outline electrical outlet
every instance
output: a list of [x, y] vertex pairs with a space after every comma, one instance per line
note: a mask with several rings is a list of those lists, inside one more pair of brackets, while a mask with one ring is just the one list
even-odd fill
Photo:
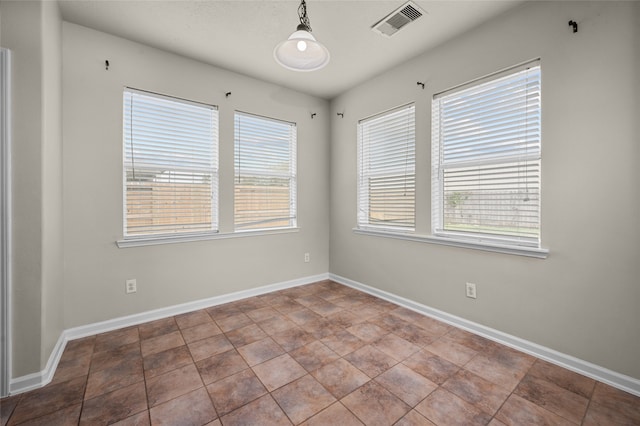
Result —
[[304, 262], [306, 263], [310, 262], [310, 255], [309, 253], [305, 253], [304, 256]]
[[129, 279], [127, 280], [126, 281], [126, 286], [125, 288], [126, 294], [129, 294], [137, 292], [137, 284], [136, 279]]
[[466, 296], [470, 298], [476, 299], [477, 295], [476, 290], [476, 284], [472, 283], [466, 283]]

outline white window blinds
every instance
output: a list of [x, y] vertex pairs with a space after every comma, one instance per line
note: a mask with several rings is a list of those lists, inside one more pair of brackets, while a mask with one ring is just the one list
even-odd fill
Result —
[[234, 214], [235, 230], [251, 230], [296, 227], [296, 154], [297, 134], [296, 124], [239, 112], [235, 113], [235, 195]]
[[432, 110], [432, 224], [434, 234], [492, 242], [540, 247], [540, 177], [541, 155], [541, 73], [539, 60], [483, 80], [434, 96]]
[[218, 112], [216, 107], [127, 88], [124, 92], [123, 112], [124, 168], [124, 235], [129, 237], [196, 232], [217, 232], [218, 152]]
[[415, 229], [415, 106], [411, 104], [360, 121], [358, 127], [358, 227], [363, 228], [371, 227], [410, 231]]

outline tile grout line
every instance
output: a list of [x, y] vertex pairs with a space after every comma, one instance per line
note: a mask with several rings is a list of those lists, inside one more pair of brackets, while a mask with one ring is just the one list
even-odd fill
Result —
[[[202, 383], [203, 383], [203, 388], [205, 392], [206, 392], [217, 419], [219, 420], [222, 425], [221, 417], [218, 412], [216, 408], [213, 400], [211, 396], [208, 391], [207, 386], [204, 382], [204, 380], [192, 355], [191, 356], [192, 360], [194, 361], [194, 365]], [[206, 313], [213, 322], [219, 329], [219, 327], [215, 321], [207, 311], [203, 309], [202, 311]], [[180, 330], [186, 345], [186, 340], [184, 339], [184, 335], [181, 328]]]
[[[147, 402], [147, 408], [146, 413], [150, 426], [151, 424], [151, 415], [150, 413], [151, 409], [149, 401], [149, 397], [147, 387], [147, 378], [145, 373], [144, 362], [144, 357], [142, 353], [142, 343], [143, 339], [141, 338], [140, 331], [140, 325], [136, 326], [138, 333], [138, 340], [141, 360], [142, 364], [143, 384], [144, 384], [145, 398]], [[127, 418], [119, 420], [118, 421], [124, 420]], [[134, 415], [138, 413], [134, 413]]]
[[91, 346], [91, 351], [89, 365], [85, 380], [84, 391], [82, 396], [81, 407], [78, 419], [78, 424], [80, 424], [85, 407], [85, 399], [87, 391], [89, 377], [91, 372], [91, 367], [93, 363], [93, 357], [95, 353], [95, 336]]
[[[466, 368], [471, 362], [483, 354], [486, 355], [495, 349], [484, 348], [480, 350], [476, 350], [462, 343], [457, 342], [457, 340], [451, 337], [448, 337], [451, 332], [457, 329], [457, 327], [451, 327], [449, 330], [439, 335], [432, 341], [425, 345], [413, 344], [420, 349], [415, 352], [405, 357], [399, 361], [394, 357], [390, 357], [393, 359], [393, 364], [383, 372], [378, 374], [374, 377], [367, 376], [369, 375], [354, 365], [348, 360], [345, 357], [359, 350], [359, 348], [352, 351], [343, 355], [337, 353], [322, 341], [323, 337], [319, 337], [312, 333], [315, 342], [318, 342], [324, 346], [338, 357], [336, 360], [323, 364], [319, 367], [314, 369], [312, 372], [303, 367], [306, 373], [301, 377], [297, 378], [271, 391], [266, 389], [268, 395], [276, 402], [276, 404], [286, 417], [293, 422], [289, 415], [273, 396], [272, 393], [287, 385], [303, 378], [309, 376], [320, 384], [324, 390], [334, 397], [335, 401], [314, 413], [301, 422], [307, 421], [333, 405], [337, 402], [341, 404], [346, 410], [360, 420], [362, 420], [357, 415], [342, 402], [343, 399], [363, 386], [373, 381], [376, 384], [380, 386], [393, 395], [409, 407], [409, 411], [403, 414], [398, 421], [402, 419], [437, 390], [441, 390], [449, 392], [467, 403], [470, 403], [455, 393], [449, 391], [443, 387], [449, 380], [461, 371], [466, 371], [475, 374]], [[476, 352], [471, 358], [461, 365], [453, 363], [457, 368], [456, 372], [450, 375], [440, 384], [431, 392], [423, 398], [415, 405], [411, 405], [407, 403], [384, 385], [384, 384], [376, 382], [376, 379], [391, 369], [394, 368], [400, 364], [405, 365], [404, 362], [405, 361], [416, 353], [424, 350], [431, 353], [428, 348], [431, 345], [437, 342], [442, 342], [447, 339], [445, 337], [460, 345], [464, 346], [475, 351]], [[339, 359], [343, 360], [368, 377], [368, 381], [357, 387], [348, 394], [339, 399], [334, 396], [323, 384], [313, 377], [313, 373], [319, 369], [338, 360]], [[521, 398], [525, 401], [532, 404], [539, 409], [543, 410], [548, 413], [566, 420], [572, 423], [574, 422], [563, 415], [562, 415], [548, 409], [544, 406], [523, 396], [518, 395], [516, 392], [522, 383], [530, 374], [536, 363], [543, 360], [540, 358], [533, 356], [534, 361], [527, 367], [522, 376], [515, 385], [506, 398], [505, 397], [500, 405], [491, 416], [490, 420], [496, 419], [496, 416], [501, 412], [508, 400], [514, 396]], [[277, 341], [272, 337], [279, 332], [275, 331], [272, 334], [268, 333], [257, 321], [247, 314], [247, 312], [251, 312], [262, 308], [260, 307], [248, 310], [240, 310], [239, 312], [246, 316], [251, 320], [251, 324], [250, 324], [227, 331], [229, 332], [253, 325], [255, 325], [266, 334], [267, 338], [271, 339], [283, 353], [288, 355], [297, 362], [298, 361], [289, 354], [299, 348], [294, 348], [290, 351], [288, 351]], [[176, 316], [172, 316], [173, 323], [176, 325], [185, 346], [189, 352], [189, 356], [198, 374], [200, 381], [208, 395], [215, 412], [217, 419], [221, 419], [213, 402], [212, 395], [208, 393], [204, 380], [197, 366], [190, 349], [184, 337], [183, 329], [178, 324]], [[82, 396], [80, 411], [78, 421], [79, 423], [84, 412], [85, 406], [85, 399], [87, 392], [89, 378], [91, 374], [91, 369], [94, 359], [96, 346], [95, 335], [92, 344], [88, 370], [84, 378], [84, 390]], [[136, 329], [138, 337], [138, 345], [140, 352], [140, 356], [142, 364], [143, 374], [143, 381], [145, 388], [145, 395], [147, 402], [147, 416], [149, 421], [151, 421], [150, 410], [151, 410], [149, 396], [147, 389], [147, 378], [144, 367], [144, 358], [142, 354], [142, 345], [143, 339], [140, 338], [140, 328], [137, 324]], [[394, 311], [401, 306], [397, 305], [396, 309], [384, 310], [379, 311], [376, 315], [367, 318], [360, 324], [365, 323], [376, 325], [375, 323], [369, 322], [373, 319], [385, 315], [391, 315], [399, 319], [415, 326], [425, 331], [429, 331], [413, 321], [409, 321], [402, 317], [393, 314], [392, 311]], [[583, 424], [592, 405], [596, 390], [596, 389], [601, 382], [597, 380], [593, 380], [593, 386], [592, 386], [588, 397], [582, 397], [587, 399], [587, 404], [581, 418], [579, 424]], [[309, 334], [301, 325], [292, 320], [288, 315], [292, 313], [287, 314], [274, 308], [274, 305], [268, 302], [265, 302], [266, 306], [278, 312], [282, 318], [295, 324], [295, 327], [302, 329], [305, 333]], [[379, 341], [385, 336], [392, 334], [401, 338], [403, 337], [396, 335], [393, 329], [381, 327], [380, 328], [384, 329], [386, 334], [371, 342], [363, 341], [365, 344], [360, 347], [370, 346], [376, 349], [373, 344]], [[227, 341], [231, 342], [226, 332], [222, 331], [218, 324], [209, 311], [205, 308], [193, 312], [204, 311], [217, 327], [220, 328], [221, 333]], [[23, 400], [25, 394], [20, 394], [16, 403], [7, 419], [8, 424]], [[548, 380], [541, 378], [544, 381], [568, 392], [571, 392], [579, 396], [583, 395], [572, 391], [572, 390]], [[330, 315], [320, 314], [309, 307], [313, 305], [301, 305], [301, 308], [295, 312], [302, 311], [303, 309], [307, 309], [319, 314], [322, 319], [327, 320]], [[40, 418], [54, 413], [71, 406], [70, 404], [52, 413], [46, 413], [40, 416], [35, 417], [34, 419]], [[233, 412], [244, 407], [259, 398], [246, 402], [232, 411]], [[342, 307], [342, 310], [333, 313], [344, 312], [350, 312], [354, 308]], [[253, 375], [257, 377], [253, 368], [253, 366], [248, 365], [248, 369], [251, 369]], [[299, 299], [301, 297], [286, 296], [293, 300]], [[348, 327], [340, 325], [340, 329], [346, 331]], [[272, 358], [255, 365], [261, 365], [273, 359]], [[61, 382], [59, 383], [63, 383], [66, 381], [74, 380], [74, 376]], [[497, 386], [501, 387], [501, 385], [493, 383], [491, 380], [483, 379]], [[483, 412], [483, 410], [471, 402], [471, 405]], [[316, 296], [328, 303], [332, 303], [332, 302], [321, 297]], [[237, 348], [235, 344], [232, 343], [233, 350], [237, 352]], [[180, 397], [181, 395], [164, 402], [165, 403]], [[369, 302], [365, 302], [358, 306], [367, 305]], [[436, 353], [432, 354], [440, 359], [440, 356]], [[514, 349], [515, 352], [522, 353], [524, 352]], [[381, 300], [383, 299], [374, 296], [375, 299]], [[180, 367], [169, 370], [170, 371], [174, 371]], [[132, 415], [136, 415], [142, 412], [141, 411]], [[110, 391], [111, 392], [118, 390], [120, 388]], [[316, 294], [311, 292], [310, 296]], [[206, 339], [206, 337], [198, 340], [202, 340]], [[305, 345], [299, 346], [304, 348]], [[221, 379], [217, 379], [216, 381], [223, 380]], [[447, 358], [443, 358], [444, 360], [448, 360]], [[562, 369], [568, 371], [572, 370]], [[422, 374], [415, 372], [422, 376]], [[386, 354], [383, 350], [382, 353]], [[260, 378], [257, 379], [261, 382]], [[418, 414], [422, 415], [419, 411]], [[280, 292], [274, 292], [275, 294]], [[194, 327], [198, 325], [197, 323]], [[185, 327], [186, 329], [190, 327]], [[286, 331], [287, 329], [281, 331]]]
[[[203, 388], [205, 392], [206, 392], [212, 407], [216, 415], [216, 419], [212, 420], [214, 421], [218, 419], [222, 425], [221, 417], [218, 412], [215, 406], [214, 402], [210, 393], [209, 392], [196, 363], [190, 351], [189, 351], [191, 358], [203, 384]], [[201, 311], [206, 313], [216, 327], [220, 328], [214, 319], [206, 309], [202, 309]], [[178, 326], [179, 328], [188, 351], [186, 339], [184, 338], [184, 334], [181, 328]]]
[[[147, 377], [146, 372], [144, 366], [144, 356], [142, 350], [142, 344], [143, 340], [140, 334], [140, 325], [138, 325], [138, 330], [140, 349], [140, 355], [142, 360], [143, 368], [143, 378], [145, 390], [145, 396], [147, 403], [147, 416], [151, 426], [151, 408], [149, 394], [148, 390]], [[175, 323], [175, 318], [171, 317], [173, 320]]]
[[583, 425], [586, 420], [587, 413], [589, 412], [589, 408], [591, 407], [592, 401], [595, 391], [598, 381], [595, 381], [592, 388], [588, 399], [587, 406], [581, 420], [580, 425]]

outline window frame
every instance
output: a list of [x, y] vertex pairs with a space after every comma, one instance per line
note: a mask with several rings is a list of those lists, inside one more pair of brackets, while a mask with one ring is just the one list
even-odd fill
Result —
[[[415, 232], [416, 226], [416, 107], [415, 102], [410, 102], [359, 120], [357, 126], [357, 206], [356, 229], [363, 231], [367, 230], [394, 233], [410, 233]], [[404, 176], [403, 182], [406, 193], [407, 183], [411, 186], [413, 197], [411, 209], [413, 214], [411, 220], [405, 224], [394, 225], [388, 221], [382, 221], [378, 223], [371, 223], [371, 210], [370, 206], [371, 198], [370, 185], [366, 183], [373, 177], [382, 178], [396, 176], [400, 170], [402, 159], [397, 164], [393, 163], [388, 169], [380, 170], [372, 170], [370, 162], [380, 155], [379, 150], [386, 148], [378, 146], [372, 149], [378, 154], [372, 154], [371, 140], [365, 141], [364, 133], [374, 129], [365, 129], [366, 124], [373, 124], [379, 121], [389, 120], [390, 126], [385, 126], [383, 132], [389, 132], [394, 123], [390, 118], [394, 114], [406, 112], [410, 116], [407, 125], [411, 125], [411, 129], [406, 130], [407, 149], [396, 147], [391, 151], [400, 155], [405, 155]], [[396, 133], [387, 133], [383, 136], [398, 136], [401, 130]], [[410, 166], [410, 173], [407, 173], [407, 166]], [[391, 144], [388, 149], [392, 148], [394, 144]], [[398, 121], [402, 120], [401, 116]]]
[[[293, 230], [297, 229], [298, 214], [297, 195], [298, 190], [297, 157], [297, 146], [298, 142], [297, 135], [298, 128], [297, 123], [290, 121], [237, 110], [234, 113], [234, 169], [233, 186], [234, 202], [233, 225], [234, 233], [253, 233], [279, 231]], [[237, 207], [238, 199], [237, 186], [240, 178], [240, 163], [238, 155], [241, 151], [241, 135], [238, 128], [239, 122], [243, 117], [256, 123], [263, 122], [288, 127], [289, 138], [287, 139], [288, 145], [288, 166], [286, 172], [264, 174], [254, 173], [253, 177], [284, 179], [289, 179], [289, 209], [288, 218], [282, 217], [274, 217], [261, 220], [266, 223], [275, 221], [288, 219], [288, 225], [276, 226], [252, 227], [251, 224], [258, 224], [262, 221], [249, 222], [244, 226], [239, 226], [237, 214]], [[266, 132], [263, 136], [277, 137], [277, 135]]]
[[[501, 156], [491, 153], [488, 160], [466, 161], [451, 161], [443, 167], [443, 145], [440, 139], [441, 123], [437, 113], [439, 106], [440, 99], [450, 97], [470, 89], [476, 89], [501, 79], [517, 75], [532, 68], [538, 68], [538, 83], [541, 98], [542, 71], [540, 58], [501, 71], [490, 75], [433, 95], [432, 104], [431, 179], [431, 225], [433, 238], [455, 242], [465, 245], [511, 248], [515, 251], [528, 251], [546, 256], [547, 250], [541, 248], [541, 194], [540, 175], [537, 180], [538, 197], [537, 204], [537, 238], [522, 236], [510, 236], [506, 234], [466, 231], [461, 232], [445, 229], [444, 218], [445, 203], [444, 188], [444, 168], [452, 168], [474, 167], [479, 170], [483, 167], [492, 167], [506, 169], [509, 164], [518, 164], [519, 168], [523, 163], [525, 168], [532, 164], [537, 166], [537, 173], [540, 174], [542, 162], [542, 136], [541, 132], [542, 104], [540, 98], [537, 103], [538, 129], [537, 151], [528, 154], [525, 147], [525, 154], [519, 157], [511, 155]], [[528, 146], [527, 142], [522, 146]]]
[[[123, 125], [122, 159], [123, 187], [123, 203], [122, 207], [123, 219], [123, 239], [116, 242], [119, 247], [156, 244], [171, 242], [191, 241], [211, 238], [219, 233], [219, 211], [218, 206], [219, 186], [219, 111], [216, 105], [209, 104], [130, 87], [125, 87], [123, 91], [122, 113]], [[130, 119], [125, 108], [127, 93], [131, 96], [144, 96], [150, 98], [155, 98], [180, 104], [196, 106], [210, 110], [212, 114], [211, 145], [211, 168], [209, 169], [211, 178], [211, 199], [210, 204], [211, 212], [210, 229], [204, 230], [149, 233], [132, 234], [128, 232], [127, 174], [129, 167], [127, 163], [127, 149], [126, 120]], [[180, 168], [176, 167], [167, 170], [173, 174]]]

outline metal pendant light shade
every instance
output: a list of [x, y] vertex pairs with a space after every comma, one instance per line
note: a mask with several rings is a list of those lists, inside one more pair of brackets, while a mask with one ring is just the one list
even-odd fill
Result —
[[298, 10], [300, 21], [296, 31], [292, 33], [288, 39], [278, 44], [274, 50], [274, 58], [282, 67], [295, 71], [301, 71], [305, 72], [318, 70], [327, 65], [330, 59], [330, 54], [326, 47], [317, 41], [311, 33], [311, 29], [308, 17], [307, 17], [305, 0], [302, 0]]

